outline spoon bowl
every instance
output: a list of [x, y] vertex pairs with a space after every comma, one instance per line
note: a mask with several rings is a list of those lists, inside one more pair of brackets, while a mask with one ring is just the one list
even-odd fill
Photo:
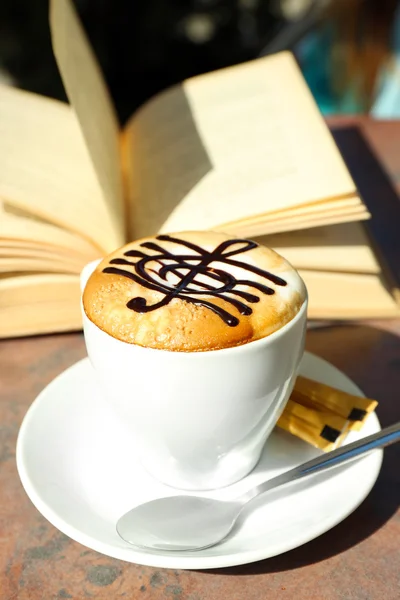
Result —
[[214, 545], [226, 537], [232, 529], [237, 519], [241, 506], [238, 502], [226, 502], [203, 497], [179, 495], [154, 500], [141, 505], [124, 514], [117, 523], [117, 531], [124, 540], [141, 548], [151, 548], [155, 550], [180, 551], [187, 551], [203, 549]]

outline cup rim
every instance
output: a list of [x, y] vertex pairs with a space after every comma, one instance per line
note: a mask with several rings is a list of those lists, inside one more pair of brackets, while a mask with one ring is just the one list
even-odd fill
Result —
[[[169, 356], [177, 355], [181, 357], [186, 356], [212, 356], [231, 353], [250, 351], [257, 346], [263, 345], [267, 346], [271, 344], [276, 340], [283, 336], [299, 321], [303, 318], [305, 313], [307, 317], [308, 299], [308, 290], [303, 280], [305, 295], [303, 303], [299, 310], [293, 318], [280, 328], [268, 335], [261, 338], [226, 348], [221, 348], [204, 350], [188, 351], [179, 351], [160, 348], [153, 348], [134, 343], [130, 343], [116, 338], [96, 325], [87, 315], [84, 309], [82, 299], [84, 288], [81, 291], [81, 307], [83, 319], [89, 323], [97, 330], [106, 336], [125, 346], [135, 348], [139, 348], [144, 351], [156, 353], [163, 353]], [[102, 261], [93, 261], [83, 269], [95, 263], [97, 264]]]

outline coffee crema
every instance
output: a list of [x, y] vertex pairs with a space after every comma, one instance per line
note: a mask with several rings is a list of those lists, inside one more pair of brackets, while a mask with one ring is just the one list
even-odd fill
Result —
[[98, 266], [87, 282], [83, 297], [84, 310], [89, 319], [101, 329], [119, 340], [152, 348], [186, 352], [222, 349], [250, 342], [269, 335], [283, 326], [295, 316], [304, 302], [306, 294], [303, 282], [291, 265], [275, 252], [250, 240], [234, 238], [219, 232], [184, 232], [142, 239], [127, 245], [106, 257]]

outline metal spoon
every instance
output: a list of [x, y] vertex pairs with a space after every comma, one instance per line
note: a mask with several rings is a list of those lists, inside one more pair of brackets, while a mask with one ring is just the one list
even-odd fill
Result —
[[376, 433], [311, 460], [260, 484], [234, 500], [230, 501], [222, 501], [209, 498], [185, 495], [160, 498], [135, 507], [120, 518], [117, 523], [117, 532], [125, 541], [136, 546], [153, 550], [186, 551], [200, 550], [217, 544], [226, 538], [231, 531], [244, 507], [256, 497], [279, 486], [343, 463], [378, 448], [390, 445], [400, 440], [400, 422]]

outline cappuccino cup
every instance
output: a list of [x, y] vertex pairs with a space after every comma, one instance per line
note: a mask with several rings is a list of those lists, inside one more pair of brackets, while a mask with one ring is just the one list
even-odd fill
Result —
[[266, 441], [283, 411], [294, 385], [304, 347], [307, 312], [307, 293], [303, 282], [293, 267], [275, 252], [252, 241], [234, 238], [219, 232], [184, 232], [147, 238], [128, 244], [100, 261], [91, 262], [83, 270], [81, 276], [83, 326], [88, 355], [108, 402], [134, 440], [138, 456], [145, 469], [157, 479], [172, 487], [187, 490], [209, 490], [227, 486], [246, 476], [257, 464]]

